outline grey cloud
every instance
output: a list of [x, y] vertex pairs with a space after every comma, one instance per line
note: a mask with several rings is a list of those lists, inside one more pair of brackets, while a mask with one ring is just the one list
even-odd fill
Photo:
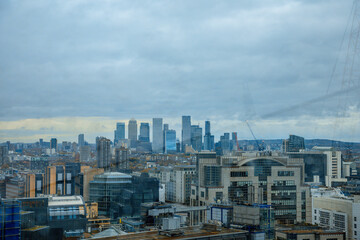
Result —
[[[351, 1], [332, 1], [232, 1], [228, 2], [206, 1], [157, 2], [149, 1], [57, 1], [51, 3], [44, 1], [0, 2], [0, 85], [0, 120], [30, 118], [70, 116], [149, 117], [156, 115], [174, 117], [189, 113], [201, 119], [216, 115], [243, 120], [255, 115], [259, 116], [326, 94], [331, 69], [339, 53], [338, 49], [351, 6]], [[337, 114], [333, 110], [334, 99], [320, 105], [325, 109], [319, 112], [319, 105], [310, 105], [290, 114], [278, 114], [283, 118], [305, 114]], [[337, 73], [338, 78], [333, 81], [331, 92], [339, 90], [341, 73]], [[351, 98], [352, 105], [357, 103], [358, 99]]]

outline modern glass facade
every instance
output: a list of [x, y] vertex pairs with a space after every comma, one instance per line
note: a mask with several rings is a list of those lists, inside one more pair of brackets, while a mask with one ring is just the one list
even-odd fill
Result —
[[152, 146], [152, 150], [154, 153], [158, 153], [162, 152], [163, 148], [163, 119], [161, 118], [153, 118], [153, 133]]
[[176, 151], [176, 131], [174, 130], [166, 130], [165, 133], [165, 153], [175, 153]]
[[0, 239], [7, 240], [16, 240], [21, 239], [21, 219], [20, 215], [21, 207], [21, 202], [16, 200], [1, 200], [0, 203]]
[[149, 123], [141, 123], [140, 128], [140, 130], [139, 141], [144, 142], [149, 142], [150, 140], [149, 135], [150, 137], [150, 128]]

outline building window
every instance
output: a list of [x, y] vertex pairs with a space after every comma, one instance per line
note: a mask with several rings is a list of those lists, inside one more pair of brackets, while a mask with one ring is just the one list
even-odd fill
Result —
[[315, 222], [317, 219], [317, 217], [315, 215], [314, 218]]
[[315, 215], [317, 212], [316, 208], [314, 211]]
[[357, 221], [357, 217], [354, 217], [354, 221]]
[[204, 197], [205, 195], [203, 191], [201, 191], [201, 197]]
[[192, 189], [192, 195], [195, 195], [195, 191], [196, 190]]
[[354, 224], [354, 228], [357, 228], [357, 224]]
[[354, 231], [354, 235], [356, 236], [357, 235], [357, 231]]
[[294, 171], [278, 171], [278, 176], [294, 176]]
[[240, 171], [236, 172], [231, 172], [231, 177], [248, 177], [248, 172], [246, 171]]

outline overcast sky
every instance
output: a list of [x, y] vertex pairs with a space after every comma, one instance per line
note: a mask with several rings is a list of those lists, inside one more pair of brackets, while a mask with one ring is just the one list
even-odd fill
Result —
[[[126, 121], [133, 117], [141, 121], [150, 121], [154, 117], [161, 117], [177, 131], [177, 137], [181, 138], [181, 115], [191, 115], [194, 123], [204, 126], [204, 120], [212, 120], [212, 130], [217, 140], [223, 132], [237, 131], [240, 139], [253, 139], [243, 121], [248, 120], [258, 138], [287, 138], [289, 134], [297, 134], [309, 138], [326, 138], [351, 141], [360, 141], [359, 126], [360, 122], [359, 99], [360, 92], [356, 83], [347, 80], [348, 75], [342, 71], [347, 68], [346, 57], [349, 36], [345, 33], [352, 7], [352, 0], [288, 1], [275, 0], [253, 1], [157, 1], [81, 0], [57, 1], [40, 0], [18, 1], [1, 0], [0, 5], [0, 142], [8, 140], [30, 142], [36, 141], [42, 136], [47, 142], [51, 136], [61, 140], [77, 141], [77, 134], [84, 133], [87, 141], [94, 142], [95, 136], [102, 135], [112, 139], [116, 121]], [[360, 74], [353, 69], [354, 80], [358, 82]]]

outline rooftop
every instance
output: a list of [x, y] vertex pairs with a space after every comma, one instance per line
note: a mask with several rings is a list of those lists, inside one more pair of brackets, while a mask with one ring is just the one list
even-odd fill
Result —
[[48, 207], [49, 206], [57, 206], [72, 205], [70, 206], [77, 205], [83, 205], [84, 203], [84, 201], [82, 197], [80, 196], [51, 196], [53, 197], [49, 197]]

